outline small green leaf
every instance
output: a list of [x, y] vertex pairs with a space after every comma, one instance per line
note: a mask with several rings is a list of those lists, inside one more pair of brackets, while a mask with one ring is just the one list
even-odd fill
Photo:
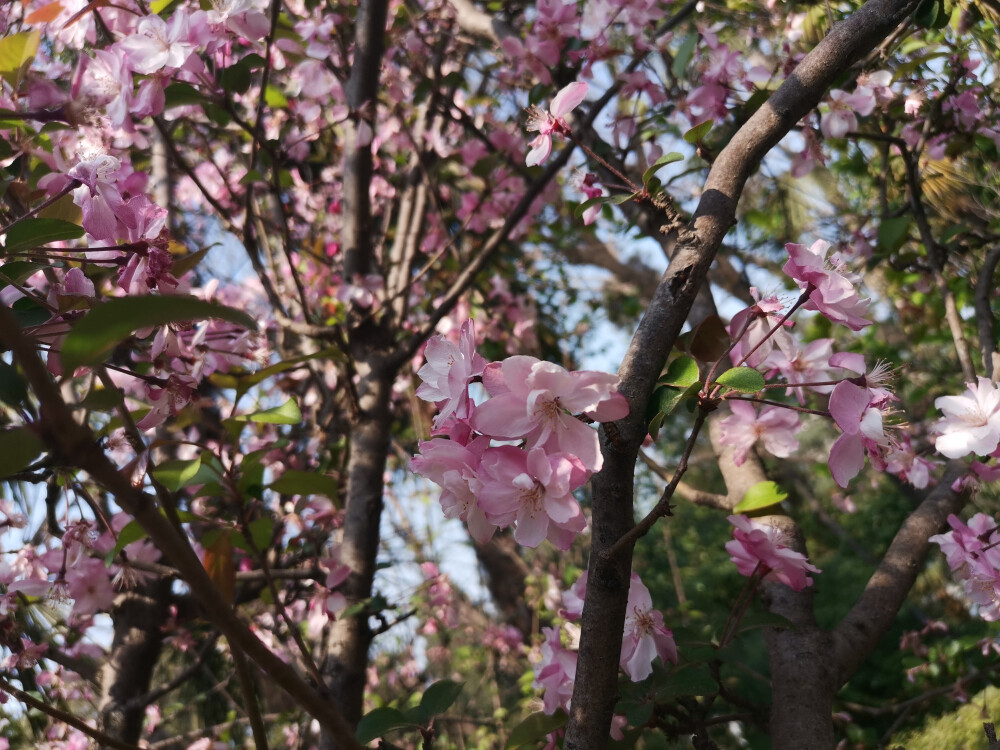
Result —
[[463, 689], [465, 683], [445, 679], [434, 682], [425, 691], [418, 706], [426, 715], [428, 719], [432, 717], [446, 712], [456, 700]]
[[739, 503], [733, 509], [733, 513], [742, 513], [757, 510], [777, 504], [787, 498], [787, 493], [783, 492], [774, 481], [762, 481], [753, 485], [748, 489]]
[[505, 746], [506, 750], [511, 750], [522, 746], [539, 742], [545, 739], [547, 735], [565, 726], [568, 720], [568, 715], [561, 709], [557, 709], [555, 713], [550, 715], [540, 712], [532, 714], [526, 718], [511, 731]]
[[272, 108], [283, 108], [288, 106], [288, 101], [285, 95], [276, 87], [270, 84], [266, 87], [265, 94], [265, 101], [268, 106]]
[[236, 422], [247, 422], [269, 424], [297, 424], [302, 422], [302, 415], [294, 399], [290, 398], [285, 403], [279, 406], [250, 414], [236, 416], [231, 419]]
[[147, 536], [147, 533], [137, 520], [132, 520], [123, 527], [118, 533], [118, 537], [115, 546], [107, 556], [105, 562], [110, 565], [116, 559], [119, 554], [126, 546]]
[[621, 205], [635, 198], [637, 194], [635, 193], [624, 193], [612, 196], [608, 199], [608, 202], [614, 205]]
[[0, 40], [0, 76], [13, 84], [18, 81], [23, 69], [34, 57], [38, 49], [41, 36], [39, 30], [10, 34]]
[[695, 126], [686, 132], [683, 136], [684, 140], [692, 144], [698, 144], [702, 142], [714, 124], [714, 120], [707, 120]]
[[196, 88], [189, 84], [184, 82], [176, 82], [164, 88], [164, 97], [165, 99], [164, 108], [169, 109], [180, 106], [197, 105], [199, 106], [205, 103], [205, 97]]
[[51, 219], [34, 218], [24, 220], [13, 226], [7, 233], [4, 252], [36, 248], [55, 241], [77, 239], [83, 236], [85, 232], [81, 226], [58, 219]]
[[671, 68], [671, 72], [675, 78], [681, 78], [684, 74], [692, 58], [697, 42], [698, 34], [689, 34], [682, 42], [674, 58]]
[[257, 552], [266, 550], [270, 547], [273, 537], [275, 524], [274, 519], [268, 516], [263, 516], [251, 522], [249, 526], [250, 538]]
[[914, 15], [914, 20], [917, 25], [924, 28], [930, 28], [934, 27], [937, 21], [938, 15], [942, 10], [938, 0], [924, 0], [918, 7]]
[[878, 241], [879, 249], [885, 252], [896, 252], [903, 244], [908, 235], [911, 220], [910, 216], [906, 215], [886, 219], [881, 222], [878, 229]]
[[256, 323], [252, 317], [243, 311], [183, 295], [150, 295], [146, 296], [114, 298], [94, 307], [90, 313], [74, 324], [64, 340], [61, 349], [63, 372], [71, 373], [79, 366], [91, 366], [103, 362], [116, 346], [138, 329], [207, 318], [219, 318], [256, 331]]
[[47, 266], [40, 264], [23, 261], [16, 261], [3, 264], [0, 268], [0, 289], [11, 283], [17, 284], [21, 284], [30, 276]]
[[765, 381], [763, 375], [755, 369], [747, 367], [736, 367], [728, 370], [722, 373], [717, 377], [715, 382], [742, 393], [754, 393], [761, 390], [765, 386]]
[[678, 696], [705, 696], [717, 694], [720, 687], [713, 677], [707, 664], [695, 664], [674, 670], [665, 678], [658, 688], [655, 695], [657, 703]]
[[610, 202], [611, 196], [596, 196], [598, 197], [591, 198], [576, 206], [574, 210], [574, 217], [579, 218], [590, 208], [596, 205]]
[[228, 93], [244, 94], [249, 89], [251, 82], [251, 73], [249, 65], [245, 61], [241, 61], [223, 70], [220, 74], [219, 79], [221, 87]]
[[314, 472], [301, 471], [289, 469], [284, 472], [281, 477], [270, 485], [270, 489], [281, 494], [294, 495], [317, 495], [333, 499], [337, 497], [338, 485], [334, 478]]
[[694, 400], [701, 388], [701, 382], [695, 382], [686, 388], [682, 389], [665, 386], [658, 388], [654, 393], [648, 413], [655, 414], [650, 421], [649, 434], [652, 439], [656, 440], [663, 421], [674, 412], [681, 403]]
[[152, 472], [153, 477], [172, 492], [176, 492], [187, 486], [198, 474], [201, 467], [201, 457], [188, 460], [170, 460], [160, 463]]
[[16, 368], [9, 364], [0, 360], [0, 401], [12, 406], [18, 406], [25, 402], [28, 394], [27, 387], [25, 382]]
[[31, 464], [44, 451], [44, 444], [38, 435], [32, 430], [27, 427], [19, 426], [0, 431], [0, 479], [6, 478], [19, 472]]
[[670, 385], [685, 388], [700, 381], [699, 367], [696, 361], [690, 357], [684, 356], [680, 356], [671, 361], [665, 374], [659, 378], [658, 382], [665, 385]]
[[662, 156], [643, 173], [643, 185], [646, 186], [657, 171], [664, 166], [685, 159], [682, 154], [675, 152], [671, 152]]
[[179, 279], [185, 274], [193, 269], [205, 256], [211, 248], [207, 247], [191, 253], [189, 253], [180, 257], [174, 261], [171, 270], [172, 275]]
[[366, 744], [394, 730], [406, 727], [416, 727], [399, 709], [388, 707], [378, 707], [362, 717], [358, 724], [355, 736], [360, 743]]

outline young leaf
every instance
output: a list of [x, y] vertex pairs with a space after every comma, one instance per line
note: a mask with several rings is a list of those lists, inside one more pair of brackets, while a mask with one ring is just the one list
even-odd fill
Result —
[[778, 504], [787, 498], [787, 493], [782, 492], [776, 483], [772, 481], [762, 481], [751, 486], [737, 505], [733, 509], [733, 513], [743, 513], [756, 510]]
[[219, 318], [253, 330], [257, 327], [253, 318], [243, 311], [183, 295], [151, 295], [147, 296], [114, 298], [96, 307], [72, 327], [62, 344], [61, 355], [64, 372], [71, 373], [78, 367], [95, 365], [104, 361], [117, 345], [129, 337], [133, 331], [143, 328], [208, 318]]
[[302, 415], [294, 399], [290, 399], [280, 406], [249, 414], [236, 416], [231, 418], [233, 422], [248, 422], [270, 424], [299, 424], [302, 420]]
[[39, 247], [53, 241], [76, 239], [84, 235], [84, 229], [80, 226], [63, 220], [50, 218], [46, 219], [38, 218], [24, 220], [13, 226], [7, 234], [4, 248], [4, 252], [28, 249]]
[[0, 39], [0, 76], [12, 84], [17, 81], [24, 65], [33, 59], [38, 49], [40, 41], [40, 31], [34, 30], [32, 31], [13, 34]]
[[296, 495], [317, 495], [333, 499], [337, 498], [338, 484], [334, 478], [317, 473], [290, 469], [284, 472], [281, 477], [270, 484], [270, 489], [281, 494]]
[[362, 717], [358, 724], [355, 735], [359, 743], [366, 744], [396, 729], [416, 726], [398, 709], [390, 707], [378, 707]]
[[554, 714], [550, 715], [539, 712], [530, 715], [514, 728], [509, 735], [505, 748], [511, 750], [525, 745], [537, 743], [545, 739], [548, 734], [565, 726], [568, 720], [568, 716], [562, 709], [558, 709]]
[[675, 78], [679, 78], [683, 76], [695, 50], [698, 39], [697, 33], [686, 36], [675, 56], [671, 67], [671, 71]]
[[118, 555], [127, 545], [144, 538], [148, 535], [145, 530], [136, 520], [132, 520], [123, 527], [118, 533], [118, 537], [114, 547], [105, 558], [105, 562], [109, 565], [116, 559]]
[[755, 369], [747, 367], [736, 367], [728, 370], [720, 374], [716, 380], [717, 383], [742, 393], [754, 393], [761, 390], [765, 386], [765, 381], [763, 375]]
[[671, 361], [665, 374], [659, 378], [658, 382], [662, 384], [685, 388], [699, 381], [700, 376], [697, 362], [692, 358], [685, 356], [680, 356]]
[[185, 487], [197, 476], [201, 467], [201, 458], [197, 457], [189, 460], [176, 459], [161, 462], [152, 472], [153, 476], [170, 491], [176, 492]]
[[879, 226], [878, 231], [878, 243], [880, 250], [887, 252], [893, 252], [899, 249], [902, 245], [907, 237], [911, 221], [911, 217], [907, 215], [883, 220]]
[[44, 450], [44, 446], [39, 436], [31, 429], [21, 426], [0, 431], [0, 480], [13, 475], [30, 465]]
[[686, 142], [693, 144], [697, 144], [702, 142], [714, 124], [714, 120], [707, 120], [695, 126], [686, 132], [683, 137]]
[[683, 160], [685, 156], [676, 152], [671, 152], [662, 156], [643, 173], [643, 185], [646, 186], [655, 173], [662, 167], [671, 163]]
[[448, 710], [457, 698], [464, 687], [464, 683], [450, 680], [440, 680], [435, 682], [427, 688], [422, 697], [419, 706], [422, 710], [426, 711], [429, 717], [441, 714]]

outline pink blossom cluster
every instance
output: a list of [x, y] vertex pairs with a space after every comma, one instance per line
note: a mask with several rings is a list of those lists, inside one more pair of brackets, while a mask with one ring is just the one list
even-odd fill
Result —
[[813, 582], [808, 573], [820, 573], [819, 569], [809, 563], [805, 555], [787, 547], [781, 531], [773, 526], [741, 515], [735, 515], [727, 518], [734, 527], [733, 539], [724, 546], [741, 574], [748, 577], [757, 575], [764, 580], [778, 581], [800, 592]]
[[[515, 525], [514, 537], [522, 545], [535, 547], [546, 538], [560, 549], [568, 549], [576, 535], [586, 528], [586, 520], [573, 493], [604, 465], [596, 431], [582, 420], [613, 421], [628, 415], [628, 401], [617, 391], [618, 377], [593, 371], [571, 371], [529, 356], [519, 355], [488, 364], [475, 350], [475, 331], [471, 320], [461, 327], [458, 345], [440, 336], [431, 340], [424, 351], [428, 362], [417, 372], [423, 381], [416, 395], [436, 403], [440, 411], [434, 421], [434, 432], [443, 436], [419, 443], [419, 454], [410, 461], [412, 470], [442, 487], [440, 501], [446, 517], [464, 520], [476, 541], [486, 542], [497, 528]], [[478, 406], [470, 397], [469, 386], [474, 380], [480, 381], [490, 398]]]
[[966, 524], [954, 515], [949, 515], [948, 520], [951, 530], [945, 533], [930, 537], [930, 541], [939, 545], [953, 573], [962, 585], [968, 598], [975, 604], [980, 616], [990, 622], [1000, 620], [1000, 534], [995, 519], [982, 513], [976, 513]]
[[[588, 575], [585, 571], [568, 591], [562, 592], [562, 605], [558, 613], [567, 620], [562, 629], [552, 627], [543, 629], [545, 641], [541, 648], [541, 657], [534, 665], [535, 680], [534, 687], [544, 691], [544, 711], [550, 714], [560, 707], [568, 712], [574, 684], [580, 628], [574, 623], [582, 616], [583, 604], [586, 593]], [[663, 663], [678, 663], [678, 653], [672, 632], [664, 626], [662, 614], [653, 608], [649, 590], [642, 582], [638, 574], [633, 571], [631, 575], [619, 663], [622, 670], [632, 682], [639, 682], [652, 675], [652, 664], [658, 656]]]

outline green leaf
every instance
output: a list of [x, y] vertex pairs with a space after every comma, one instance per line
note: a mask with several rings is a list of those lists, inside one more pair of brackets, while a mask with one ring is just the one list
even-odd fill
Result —
[[878, 231], [878, 241], [879, 249], [885, 252], [894, 252], [900, 248], [907, 237], [911, 221], [911, 217], [907, 215], [883, 220], [879, 226]]
[[56, 241], [76, 239], [84, 236], [85, 232], [82, 227], [72, 223], [58, 219], [52, 219], [32, 218], [21, 221], [8, 231], [4, 248], [5, 252], [35, 248]]
[[624, 193], [612, 196], [608, 199], [608, 202], [614, 205], [621, 205], [635, 198], [637, 194], [635, 193]]
[[272, 108], [283, 108], [288, 106], [288, 101], [286, 97], [278, 88], [270, 84], [266, 87], [265, 94], [265, 101], [268, 106]]
[[662, 384], [675, 386], [685, 388], [700, 381], [699, 367], [696, 361], [690, 357], [684, 356], [680, 356], [671, 361], [668, 367], [666, 374], [660, 377], [658, 382]]
[[742, 393], [754, 393], [761, 390], [765, 386], [765, 381], [763, 375], [755, 369], [747, 367], [736, 367], [725, 371], [718, 376], [715, 382]]
[[39, 326], [46, 323], [51, 319], [52, 315], [51, 311], [46, 307], [42, 306], [32, 298], [28, 297], [22, 297], [14, 302], [12, 309], [16, 315], [21, 327], [24, 328]]
[[192, 253], [189, 253], [180, 257], [174, 261], [171, 270], [172, 275], [179, 279], [185, 274], [193, 269], [205, 256], [212, 247], [206, 247]]
[[576, 206], [574, 210], [574, 215], [576, 218], [580, 218], [586, 210], [595, 205], [611, 202], [611, 196], [596, 196], [598, 197], [591, 198]]
[[[740, 621], [737, 631], [740, 633], [761, 628], [768, 627], [783, 629], [791, 629], [795, 627], [793, 622], [787, 618], [780, 615], [761, 609], [754, 608], [747, 612]], [[741, 652], [737, 652], [737, 661], [745, 655]]]
[[0, 401], [12, 406], [18, 406], [25, 402], [28, 396], [27, 387], [22, 377], [15, 367], [7, 363], [0, 360]]
[[44, 445], [41, 439], [34, 431], [27, 427], [19, 426], [0, 431], [0, 479], [6, 478], [21, 471], [31, 464], [44, 451]]
[[14, 84], [20, 79], [23, 68], [33, 59], [38, 49], [40, 41], [40, 33], [37, 29], [32, 31], [13, 34], [0, 39], [0, 75], [6, 80]]
[[116, 298], [97, 306], [71, 328], [62, 345], [61, 353], [63, 370], [69, 374], [81, 366], [91, 366], [103, 362], [116, 346], [138, 329], [216, 317], [253, 330], [257, 328], [254, 319], [243, 311], [183, 295], [151, 295], [149, 296]]
[[294, 495], [317, 495], [335, 499], [338, 491], [338, 483], [331, 477], [314, 472], [302, 471], [289, 469], [284, 472], [281, 477], [271, 484], [270, 489], [281, 494]]
[[108, 554], [105, 561], [108, 565], [115, 560], [119, 554], [126, 546], [147, 536], [147, 533], [137, 520], [133, 520], [128, 523], [119, 531], [117, 540], [115, 546]]
[[6, 263], [0, 266], [0, 289], [11, 283], [17, 284], [21, 284], [29, 277], [38, 271], [48, 266], [41, 264], [24, 261], [15, 261]]
[[273, 537], [275, 524], [274, 519], [268, 516], [263, 516], [251, 522], [249, 526], [250, 538], [254, 546], [258, 552], [266, 550], [270, 547]]
[[360, 743], [366, 744], [394, 730], [406, 727], [416, 727], [399, 709], [388, 707], [378, 707], [362, 717], [358, 724], [355, 736]]
[[249, 66], [245, 61], [241, 61], [221, 71], [219, 78], [221, 87], [228, 93], [244, 94], [249, 89], [251, 82], [251, 71]]
[[178, 459], [165, 461], [159, 464], [152, 472], [153, 477], [171, 491], [176, 492], [187, 486], [198, 474], [201, 467], [201, 456], [188, 460], [182, 460]]
[[714, 120], [707, 120], [695, 126], [686, 132], [683, 137], [686, 142], [693, 144], [698, 144], [702, 142], [714, 124]]
[[671, 72], [675, 78], [681, 78], [684, 74], [693, 56], [697, 42], [698, 34], [689, 34], [681, 44], [674, 58], [671, 68]]
[[545, 739], [547, 735], [565, 726], [568, 720], [568, 715], [560, 708], [551, 716], [541, 712], [531, 714], [512, 730], [505, 746], [506, 750], [510, 750], [526, 745], [536, 743]]
[[918, 7], [914, 15], [914, 20], [916, 24], [924, 28], [930, 28], [934, 27], [937, 21], [939, 13], [943, 10], [938, 0], [924, 0]]
[[425, 714], [428, 720], [434, 716], [442, 714], [450, 708], [464, 688], [464, 682], [457, 682], [445, 679], [437, 681], [430, 685], [423, 694], [418, 708]]
[[677, 669], [672, 672], [662, 681], [655, 694], [657, 702], [664, 701], [677, 696], [705, 696], [717, 694], [720, 687], [713, 677], [707, 664], [696, 664]]
[[167, 86], [164, 90], [165, 103], [163, 108], [168, 109], [181, 106], [196, 105], [200, 106], [206, 102], [205, 97], [196, 88], [189, 84], [184, 82], [177, 82]]
[[294, 399], [290, 398], [285, 403], [279, 406], [250, 414], [236, 416], [231, 418], [233, 422], [247, 422], [269, 424], [299, 424], [302, 420], [302, 415]]
[[733, 513], [742, 513], [757, 510], [777, 504], [787, 498], [787, 493], [783, 492], [774, 481], [762, 481], [750, 486], [741, 500], [733, 509]]
[[643, 185], [646, 186], [657, 171], [664, 166], [685, 159], [682, 154], [675, 152], [670, 152], [660, 157], [654, 164], [647, 168], [643, 175]]
[[655, 391], [651, 403], [651, 408], [647, 413], [655, 413], [651, 420], [649, 427], [649, 434], [652, 439], [656, 440], [663, 421], [674, 412], [681, 403], [694, 400], [701, 388], [701, 382], [696, 382], [684, 389], [679, 389], [667, 386], [659, 388]]

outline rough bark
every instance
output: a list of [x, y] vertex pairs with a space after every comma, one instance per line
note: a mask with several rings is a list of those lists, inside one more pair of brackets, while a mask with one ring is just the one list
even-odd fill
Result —
[[160, 653], [164, 635], [163, 624], [168, 618], [168, 606], [171, 580], [159, 579], [122, 593], [116, 600], [113, 614], [114, 636], [110, 651], [101, 673], [102, 690], [101, 705], [101, 728], [106, 734], [136, 745], [139, 739], [146, 707], [131, 700], [149, 691], [152, 675]]
[[646, 434], [645, 410], [655, 383], [715, 255], [735, 219], [736, 206], [747, 179], [755, 171], [766, 153], [818, 102], [837, 77], [885, 38], [915, 7], [913, 0], [871, 0], [845, 21], [835, 26], [825, 40], [807, 55], [786, 81], [736, 134], [714, 163], [689, 231], [681, 233], [678, 251], [666, 272], [634, 336], [619, 373], [631, 410], [629, 417], [601, 429], [601, 443], [605, 458], [604, 470], [594, 478], [593, 515], [594, 530], [588, 591], [584, 611], [576, 682], [564, 748], [603, 748], [607, 745], [613, 704], [617, 698], [617, 648], [623, 627], [631, 549], [609, 561], [601, 553], [632, 526], [632, 480], [638, 448]]

